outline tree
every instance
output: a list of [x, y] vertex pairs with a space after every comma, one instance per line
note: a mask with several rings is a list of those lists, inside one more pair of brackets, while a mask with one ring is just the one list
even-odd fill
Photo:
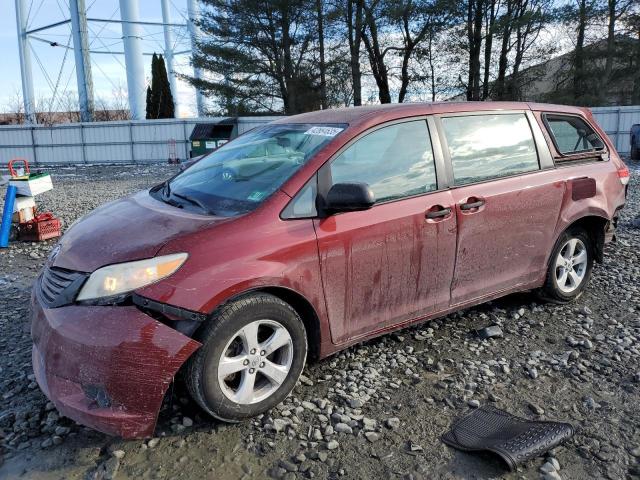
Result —
[[523, 79], [521, 78], [520, 71], [526, 59], [526, 54], [534, 49], [537, 53], [536, 58], [539, 62], [543, 55], [544, 45], [539, 45], [539, 38], [541, 33], [549, 22], [551, 17], [551, 10], [552, 0], [515, 0], [515, 4], [513, 10], [513, 31], [515, 31], [515, 38], [513, 46], [514, 50], [514, 55], [512, 73], [507, 88], [507, 98], [511, 100], [522, 100], [521, 90], [523, 85]]
[[631, 100], [631, 105], [636, 105], [640, 104], [640, 8], [635, 7], [637, 8], [637, 10], [629, 14], [626, 20], [628, 25], [628, 32], [632, 38], [636, 39], [634, 57], [635, 63], [633, 71], [633, 82]]
[[362, 103], [362, 96], [360, 60], [360, 53], [362, 40], [364, 0], [345, 0], [346, 6], [344, 12], [345, 24], [347, 28], [346, 34], [348, 39], [350, 59], [350, 65], [353, 89], [353, 102], [354, 106], [360, 106]]
[[466, 90], [466, 94], [467, 100], [480, 100], [480, 89], [481, 67], [480, 58], [482, 46], [482, 30], [485, 2], [486, 0], [466, 0], [466, 15], [467, 45], [469, 58], [468, 63], [468, 78]]
[[154, 53], [152, 59], [152, 79], [150, 87], [147, 88], [147, 96], [146, 119], [174, 118], [175, 114], [173, 98], [163, 57]]
[[317, 29], [319, 52], [319, 62], [320, 84], [320, 97], [322, 109], [326, 109], [328, 105], [327, 102], [326, 66], [325, 51], [324, 17], [323, 5], [322, 0], [316, 0]]
[[207, 73], [204, 79], [186, 78], [206, 95], [215, 98], [219, 110], [234, 114], [244, 111], [259, 112], [282, 112], [292, 114], [318, 109], [321, 104], [321, 95], [313, 47], [318, 32], [316, 4], [309, 0], [204, 0], [200, 26], [202, 33], [201, 41], [197, 44], [193, 62]]
[[495, 27], [497, 12], [500, 6], [500, 0], [488, 0], [486, 9], [485, 10], [485, 38], [484, 61], [483, 91], [482, 96], [483, 101], [489, 97], [489, 81], [491, 68], [492, 64], [491, 60], [492, 56], [493, 40], [495, 32]]
[[417, 56], [423, 54], [422, 47], [434, 33], [448, 26], [448, 21], [453, 18], [451, 14], [453, 2], [446, 0], [372, 0], [364, 3], [365, 20], [362, 38], [369, 58], [371, 69], [379, 91], [379, 99], [382, 104], [392, 102], [390, 84], [392, 78], [399, 78], [398, 102], [402, 103], [406, 98], [410, 84], [416, 81], [421, 82], [425, 79], [411, 67]]
[[602, 96], [606, 90], [606, 85], [611, 81], [615, 59], [617, 55], [615, 41], [617, 23], [631, 8], [636, 0], [608, 0], [606, 12], [608, 17], [607, 28], [606, 57], [604, 71], [601, 77], [601, 83], [599, 91]]
[[600, 15], [602, 11], [599, 0], [572, 0], [570, 3], [566, 4], [560, 12], [565, 24], [575, 27], [575, 46], [572, 54], [571, 97], [571, 102], [575, 104], [586, 104], [591, 103], [590, 98], [596, 95], [596, 88], [594, 84], [594, 79], [589, 70], [595, 66], [595, 62], [589, 62], [588, 59], [589, 52], [585, 51], [586, 38], [587, 30]]

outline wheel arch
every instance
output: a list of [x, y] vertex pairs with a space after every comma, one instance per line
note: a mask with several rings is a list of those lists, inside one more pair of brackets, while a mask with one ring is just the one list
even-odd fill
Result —
[[320, 325], [320, 319], [315, 309], [309, 300], [298, 292], [289, 288], [280, 286], [256, 286], [233, 295], [217, 306], [209, 316], [211, 317], [221, 308], [225, 305], [246, 296], [257, 293], [268, 293], [278, 298], [291, 306], [299, 315], [306, 331], [308, 344], [308, 357], [312, 360], [316, 360], [320, 358], [320, 348], [322, 339]]
[[557, 237], [556, 243], [563, 233], [572, 229], [579, 228], [587, 232], [587, 233], [592, 240], [595, 251], [595, 259], [598, 263], [602, 263], [604, 254], [605, 234], [610, 221], [608, 218], [598, 215], [591, 214], [575, 219], [562, 230]]

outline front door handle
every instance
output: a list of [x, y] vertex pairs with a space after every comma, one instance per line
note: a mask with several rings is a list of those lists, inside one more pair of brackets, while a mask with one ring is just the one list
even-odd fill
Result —
[[437, 205], [432, 207], [427, 211], [426, 216], [427, 219], [436, 219], [440, 218], [445, 217], [451, 214], [451, 207], [444, 207], [440, 205]]
[[476, 198], [470, 198], [469, 201], [460, 205], [460, 209], [464, 211], [466, 211], [478, 208], [484, 205], [485, 204], [485, 200]]

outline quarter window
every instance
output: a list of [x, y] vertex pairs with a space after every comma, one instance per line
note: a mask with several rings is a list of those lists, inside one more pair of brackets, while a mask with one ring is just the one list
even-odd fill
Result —
[[604, 143], [595, 131], [582, 119], [576, 116], [570, 116], [552, 115], [546, 114], [545, 118], [551, 134], [553, 137], [556, 147], [561, 154], [565, 155], [600, 150], [604, 149]]
[[338, 156], [330, 165], [332, 184], [348, 182], [362, 182], [367, 183], [375, 195], [377, 203], [425, 193], [436, 189], [436, 179], [434, 159], [426, 121], [422, 120], [396, 124], [381, 128], [358, 140]]
[[540, 169], [536, 148], [531, 129], [525, 114], [490, 114], [488, 115], [462, 116], [443, 118], [442, 122], [452, 163], [454, 180], [454, 185], [463, 185]]

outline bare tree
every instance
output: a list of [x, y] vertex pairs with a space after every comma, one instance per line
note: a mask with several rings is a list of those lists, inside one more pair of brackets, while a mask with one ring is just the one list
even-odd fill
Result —
[[360, 53], [362, 41], [362, 37], [364, 8], [364, 0], [345, 0], [346, 5], [344, 17], [347, 30], [347, 36], [349, 45], [350, 65], [353, 89], [353, 102], [354, 106], [360, 106], [362, 103], [362, 78], [360, 64]]
[[26, 118], [23, 99], [21, 92], [16, 88], [7, 101], [5, 105], [4, 111], [6, 112], [5, 119], [5, 123], [10, 124], [24, 124]]

